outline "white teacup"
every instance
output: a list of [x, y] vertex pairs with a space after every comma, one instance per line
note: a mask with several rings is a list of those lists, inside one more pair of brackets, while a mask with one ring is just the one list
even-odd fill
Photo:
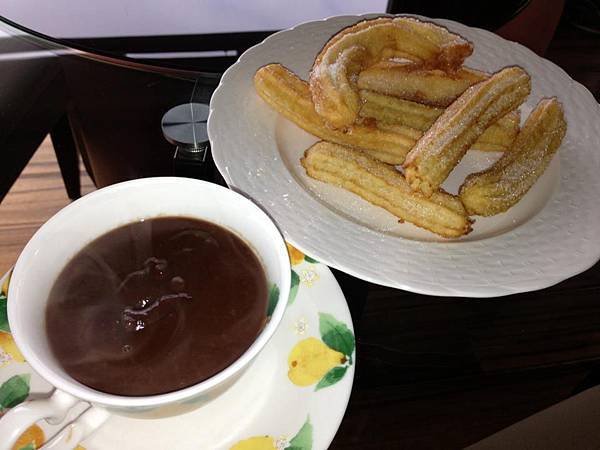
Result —
[[[287, 302], [290, 286], [290, 262], [283, 237], [267, 214], [250, 200], [235, 192], [211, 183], [182, 178], [148, 178], [118, 184], [93, 192], [74, 202], [59, 212], [38, 230], [20, 255], [12, 275], [8, 305], [9, 324], [17, 345], [33, 369], [57, 389], [48, 399], [25, 402], [10, 411], [0, 420], [0, 450], [9, 450], [20, 435], [34, 422], [45, 419], [52, 423], [61, 423], [70, 410], [82, 401], [91, 404], [85, 412], [59, 432], [44, 448], [71, 449], [98, 427], [112, 414], [126, 415], [143, 418], [156, 418], [179, 414], [198, 407], [212, 400], [234, 383], [271, 338], [282, 319]], [[103, 393], [81, 384], [66, 373], [51, 352], [46, 334], [45, 320], [46, 304], [51, 287], [68, 260], [87, 244], [108, 231], [143, 218], [150, 218], [160, 216], [183, 216], [202, 219], [221, 225], [244, 239], [256, 252], [264, 267], [269, 285], [276, 284], [279, 292], [277, 304], [266, 326], [245, 353], [227, 368], [210, 378], [187, 388], [161, 395], [128, 397]]]

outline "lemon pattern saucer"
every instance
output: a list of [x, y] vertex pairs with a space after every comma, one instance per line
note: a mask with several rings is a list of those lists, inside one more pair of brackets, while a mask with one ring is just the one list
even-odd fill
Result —
[[[112, 415], [105, 425], [79, 445], [78, 450], [133, 449], [256, 450], [322, 450], [329, 446], [340, 424], [348, 403], [353, 382], [355, 362], [355, 339], [349, 310], [338, 284], [328, 268], [288, 245], [292, 267], [292, 288], [286, 312], [279, 328], [267, 346], [237, 383], [215, 401], [197, 410], [180, 416], [157, 420], [141, 420]], [[7, 298], [10, 292], [8, 273], [1, 279], [0, 308], [0, 417], [11, 408], [28, 398], [40, 398], [52, 391], [52, 387], [33, 371], [14, 344], [6, 314]], [[41, 421], [27, 430], [15, 446], [15, 450], [36, 450], [62, 426], [53, 426]], [[71, 420], [83, 411], [74, 409], [66, 420]]]

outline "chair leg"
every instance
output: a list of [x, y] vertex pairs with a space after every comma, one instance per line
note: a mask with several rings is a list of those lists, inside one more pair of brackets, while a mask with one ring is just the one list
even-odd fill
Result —
[[70, 199], [74, 200], [81, 197], [80, 181], [79, 162], [77, 151], [67, 115], [65, 113], [58, 121], [51, 131], [50, 135], [67, 193]]
[[14, 136], [2, 143], [3, 150], [0, 154], [0, 166], [2, 169], [0, 176], [0, 203], [2, 201], [29, 161], [45, 137], [45, 133], [37, 133], [33, 131], [25, 136], [21, 134]]

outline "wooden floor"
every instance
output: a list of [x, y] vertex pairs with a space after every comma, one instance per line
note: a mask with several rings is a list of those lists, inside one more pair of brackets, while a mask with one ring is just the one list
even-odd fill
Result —
[[[8, 194], [0, 204], [0, 274], [4, 273], [14, 265], [21, 251], [27, 242], [39, 227], [54, 214], [70, 202], [64, 187], [51, 142], [46, 139]], [[94, 187], [91, 180], [82, 167], [81, 172], [82, 194], [92, 191]]]

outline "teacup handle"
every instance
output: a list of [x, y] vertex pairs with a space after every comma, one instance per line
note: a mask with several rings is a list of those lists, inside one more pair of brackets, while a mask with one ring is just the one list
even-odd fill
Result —
[[[11, 450], [18, 438], [32, 425], [38, 421], [45, 419], [53, 425], [63, 421], [67, 413], [71, 408], [82, 401], [77, 398], [57, 389], [49, 398], [24, 402], [12, 409], [0, 419], [0, 434], [3, 438], [0, 444], [0, 450]], [[109, 413], [100, 408], [92, 406], [76, 420], [72, 422], [42, 448], [56, 450], [70, 450], [76, 447], [80, 440], [84, 439], [88, 434], [103, 423], [108, 418]], [[78, 440], [70, 439], [69, 431], [73, 431], [73, 437], [77, 433]], [[69, 437], [68, 442], [64, 439], [58, 439], [62, 436]]]
[[41, 450], [72, 450], [82, 441], [105, 422], [111, 414], [104, 409], [96, 406], [92, 406], [82, 414], [75, 420], [71, 422], [49, 441], [39, 449]]

